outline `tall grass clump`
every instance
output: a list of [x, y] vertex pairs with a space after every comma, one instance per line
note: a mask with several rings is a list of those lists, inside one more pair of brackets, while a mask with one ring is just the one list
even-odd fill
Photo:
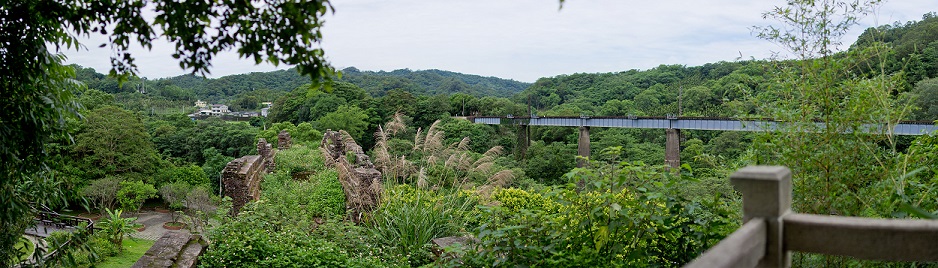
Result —
[[398, 152], [393, 149], [392, 142], [400, 139], [391, 139], [402, 132], [407, 128], [401, 114], [396, 114], [392, 120], [379, 128], [375, 134], [376, 142], [373, 153], [376, 167], [380, 169], [386, 181], [397, 183], [412, 183], [423, 189], [437, 189], [442, 187], [461, 188], [469, 188], [480, 185], [501, 186], [509, 183], [514, 177], [512, 171], [496, 165], [495, 160], [504, 153], [503, 147], [499, 146], [492, 147], [483, 154], [479, 154], [471, 151], [469, 145], [471, 140], [467, 137], [448, 145], [444, 143], [446, 133], [440, 129], [440, 120], [435, 121], [428, 129], [417, 128], [409, 152]]
[[456, 235], [465, 224], [467, 212], [472, 210], [475, 206], [475, 201], [467, 195], [461, 195], [457, 192], [452, 194], [444, 194], [439, 191], [430, 191], [418, 189], [410, 185], [397, 185], [385, 189], [385, 194], [380, 207], [371, 214], [370, 222], [372, 234], [380, 241], [384, 241], [394, 248], [402, 255], [412, 262], [426, 261], [429, 253], [425, 248], [431, 239]]

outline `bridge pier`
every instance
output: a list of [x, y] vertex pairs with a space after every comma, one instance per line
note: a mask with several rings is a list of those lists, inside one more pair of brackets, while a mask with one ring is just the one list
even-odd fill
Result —
[[679, 172], [680, 166], [680, 129], [668, 128], [666, 131], [666, 144], [665, 159], [665, 163], [671, 168], [677, 169]]
[[530, 144], [529, 133], [529, 125], [519, 124], [517, 136], [517, 144], [515, 148], [515, 157], [517, 160], [526, 159], [526, 152]]
[[[579, 126], [578, 150], [578, 155], [585, 158], [590, 158], [590, 144], [589, 131], [589, 127], [585, 126]], [[577, 167], [585, 167], [588, 165], [588, 161], [584, 159], [577, 159]]]

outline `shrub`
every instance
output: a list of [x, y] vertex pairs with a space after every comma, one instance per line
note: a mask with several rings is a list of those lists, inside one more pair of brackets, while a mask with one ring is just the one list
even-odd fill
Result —
[[461, 221], [461, 213], [470, 210], [475, 203], [466, 198], [459, 198], [459, 194], [447, 195], [441, 194], [440, 192], [420, 190], [408, 185], [399, 185], [385, 189], [381, 205], [371, 216], [370, 223], [372, 233], [375, 237], [393, 247], [401, 254], [408, 257], [411, 262], [418, 265], [429, 260], [424, 257], [427, 251], [424, 247], [431, 239], [435, 238], [455, 235], [464, 222]]
[[571, 182], [581, 182], [579, 187], [573, 183], [556, 187], [542, 195], [516, 189], [502, 189], [493, 193], [493, 198], [501, 204], [486, 208], [482, 217], [490, 221], [480, 226], [477, 233], [479, 243], [463, 251], [462, 264], [466, 266], [537, 266], [588, 267], [679, 266], [691, 260], [724, 237], [732, 228], [731, 214], [721, 202], [702, 203], [683, 199], [674, 189], [691, 181], [677, 177], [656, 167], [647, 167], [641, 164], [624, 163], [616, 165], [606, 165], [591, 162], [592, 169], [576, 169], [564, 176]]
[[139, 210], [146, 199], [156, 197], [158, 191], [152, 186], [154, 185], [147, 184], [141, 181], [124, 181], [120, 182], [121, 188], [117, 193], [118, 200], [122, 208], [137, 211]]

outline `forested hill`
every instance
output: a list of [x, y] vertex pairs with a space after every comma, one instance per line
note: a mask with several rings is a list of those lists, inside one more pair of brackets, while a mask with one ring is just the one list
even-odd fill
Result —
[[341, 81], [349, 82], [360, 87], [373, 96], [382, 96], [388, 91], [394, 89], [401, 89], [413, 93], [430, 95], [464, 93], [479, 97], [486, 96], [509, 97], [527, 88], [531, 84], [522, 82], [494, 77], [486, 77], [433, 69], [429, 70], [415, 71], [404, 69], [387, 72], [361, 71], [353, 67], [342, 70], [343, 75]]
[[[778, 75], [778, 66], [795, 63], [790, 61], [743, 61], [709, 63], [701, 66], [663, 65], [647, 70], [634, 70], [612, 73], [574, 74], [539, 79], [530, 87], [513, 98], [515, 102], [529, 104], [539, 110], [542, 115], [599, 115], [604, 116], [641, 115], [662, 116], [679, 113], [685, 116], [742, 116], [755, 114], [759, 103], [776, 101], [773, 76]], [[910, 94], [921, 109], [913, 112], [912, 119], [928, 120], [938, 118], [938, 16], [933, 12], [924, 15], [922, 20], [867, 29], [847, 52], [837, 53], [834, 57], [864, 59], [855, 63], [849, 72], [860, 76], [871, 77], [881, 73], [900, 80], [893, 94]], [[884, 63], [884, 69], [874, 68], [880, 62]]]
[[[388, 72], [361, 71], [353, 67], [343, 70], [343, 76], [338, 81], [350, 82], [360, 87], [373, 96], [378, 97], [393, 89], [401, 89], [417, 95], [430, 95], [463, 93], [479, 97], [489, 96], [508, 97], [520, 92], [531, 84], [493, 77], [486, 77], [439, 70], [427, 70], [413, 71], [405, 69]], [[292, 68], [287, 70], [231, 75], [215, 79], [198, 77], [194, 75], [183, 75], [154, 81], [153, 90], [159, 91], [165, 87], [171, 85], [192, 93], [192, 97], [214, 101], [225, 100], [242, 93], [264, 89], [279, 92], [288, 92], [311, 81], [308, 77], [302, 76]], [[117, 86], [116, 81], [107, 81], [103, 75], [97, 75], [100, 81], [91, 85], [111, 94], [122, 91]], [[86, 78], [96, 77], [90, 74]], [[124, 91], [131, 91], [125, 87]]]

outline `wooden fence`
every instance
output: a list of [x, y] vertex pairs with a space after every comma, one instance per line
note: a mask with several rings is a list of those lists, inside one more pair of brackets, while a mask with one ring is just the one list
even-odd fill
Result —
[[790, 251], [845, 256], [867, 260], [900, 261], [938, 261], [938, 220], [877, 219], [867, 218], [803, 214], [791, 212], [791, 173], [788, 168], [777, 166], [750, 166], [739, 170], [731, 176], [731, 182], [743, 195], [743, 224], [739, 229], [684, 267], [789, 267], [791, 263]]

